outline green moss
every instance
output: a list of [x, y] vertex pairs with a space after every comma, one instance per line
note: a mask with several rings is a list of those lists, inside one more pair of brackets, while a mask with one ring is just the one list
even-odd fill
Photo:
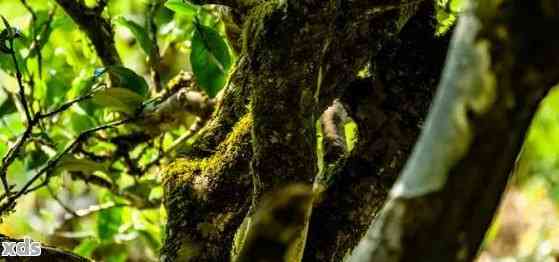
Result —
[[200, 173], [203, 167], [203, 161], [199, 160], [194, 160], [183, 158], [179, 158], [181, 159], [177, 159], [170, 164], [164, 168], [163, 175], [163, 183], [165, 186], [168, 193], [172, 192], [179, 185], [185, 184], [195, 174]]
[[181, 158], [174, 161], [165, 168], [163, 174], [163, 181], [168, 193], [173, 192], [176, 188], [186, 184], [189, 184], [193, 176], [197, 175], [206, 176], [214, 175], [231, 163], [242, 150], [243, 138], [249, 134], [252, 126], [252, 117], [250, 113], [248, 113], [239, 120], [223, 142], [218, 147], [215, 153], [208, 158], [196, 159]]
[[242, 43], [243, 53], [246, 53], [251, 50], [255, 50], [254, 46], [249, 45], [252, 44], [262, 42], [257, 39], [252, 38], [259, 36], [263, 30], [265, 30], [264, 22], [266, 18], [276, 10], [279, 4], [277, 0], [270, 1], [260, 4], [253, 8], [249, 14], [246, 19], [247, 22], [243, 28], [242, 39]]

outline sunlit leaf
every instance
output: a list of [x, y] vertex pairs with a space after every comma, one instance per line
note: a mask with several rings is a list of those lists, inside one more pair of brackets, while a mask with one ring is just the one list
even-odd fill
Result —
[[125, 67], [117, 65], [118, 66], [112, 66], [108, 68], [108, 71], [114, 75], [117, 79], [116, 83], [113, 83], [113, 86], [127, 89], [139, 95], [144, 98], [148, 96], [149, 87], [145, 79], [141, 76], [137, 74], [133, 71]]
[[13, 97], [6, 93], [4, 90], [0, 89], [0, 117], [4, 117], [3, 116], [17, 111], [17, 108], [13, 100]]
[[184, 15], [188, 17], [195, 17], [199, 8], [201, 8], [199, 6], [191, 3], [180, 0], [170, 0], [165, 3], [165, 7], [169, 8], [169, 9], [174, 11], [177, 13]]
[[118, 17], [115, 21], [116, 23], [129, 29], [139, 43], [141, 47], [148, 56], [151, 53], [152, 49], [152, 43], [147, 31], [144, 27], [133, 21], [125, 18], [126, 17]]
[[[53, 31], [58, 27], [62, 26], [62, 23], [54, 23], [55, 19], [47, 25], [50, 16], [50, 12], [45, 10], [41, 10], [36, 12], [37, 19], [35, 23], [33, 23], [33, 29], [37, 35], [38, 46], [43, 47], [48, 41]], [[38, 49], [34, 48], [31, 51], [28, 57], [36, 57]]]
[[[64, 101], [67, 93], [71, 88], [70, 81], [72, 79], [64, 75], [64, 73], [53, 73], [48, 75], [49, 77], [46, 82], [46, 93], [44, 98], [47, 106], [51, 107]], [[64, 69], [71, 71], [71, 69], [69, 66]]]
[[86, 174], [90, 174], [96, 171], [105, 171], [106, 169], [104, 164], [93, 161], [85, 158], [79, 159], [75, 157], [70, 155], [65, 155], [60, 161], [57, 166], [58, 171], [59, 170], [72, 171], [81, 172]]
[[192, 69], [200, 86], [211, 98], [215, 97], [225, 84], [230, 66], [231, 66], [231, 56], [226, 41], [218, 32], [213, 29], [195, 22], [196, 28], [192, 41], [192, 50], [190, 58]]
[[91, 101], [96, 104], [116, 111], [123, 112], [129, 114], [134, 114], [141, 106], [144, 98], [128, 89], [120, 88], [108, 88], [101, 91], [95, 93]]
[[76, 135], [86, 130], [95, 126], [95, 124], [89, 115], [79, 113], [74, 110], [71, 112], [70, 119], [70, 126], [75, 135]]
[[105, 241], [111, 240], [115, 234], [117, 234], [122, 223], [123, 208], [119, 207], [113, 207], [115, 208], [105, 209], [100, 211], [97, 215], [97, 234], [100, 240]]
[[99, 245], [100, 243], [99, 241], [93, 238], [85, 238], [78, 246], [74, 248], [73, 252], [79, 255], [86, 257], [91, 257], [92, 254]]
[[0, 143], [0, 157], [4, 156], [4, 155], [7, 151], [8, 149], [6, 144], [4, 143]]
[[39, 149], [35, 149], [30, 152], [26, 153], [25, 162], [24, 160], [25, 165], [26, 170], [32, 170], [46, 163], [46, 162], [49, 158], [47, 154], [43, 151]]
[[9, 137], [17, 136], [23, 132], [25, 128], [25, 124], [24, 121], [18, 111], [13, 113], [9, 114], [3, 116], [1, 121], [0, 124], [0, 134], [3, 134]]

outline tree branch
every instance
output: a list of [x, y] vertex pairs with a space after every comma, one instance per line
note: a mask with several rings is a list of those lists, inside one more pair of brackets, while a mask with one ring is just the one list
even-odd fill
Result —
[[[341, 91], [329, 90], [339, 86], [342, 91], [348, 85], [343, 83], [355, 79], [358, 71], [362, 69], [368, 61], [368, 57], [363, 57], [369, 46], [381, 45], [401, 29], [400, 21], [405, 21], [414, 13], [416, 1], [402, 1], [404, 8], [389, 8], [378, 10], [363, 1], [355, 1], [346, 9], [323, 2], [269, 1], [253, 8], [254, 16], [246, 15], [252, 20], [244, 22], [243, 50], [225, 91], [223, 99], [217, 106], [216, 112], [190, 151], [186, 153], [190, 160], [215, 159], [221, 153], [219, 147], [240, 117], [247, 112], [248, 97], [252, 97], [251, 106], [255, 122], [253, 126], [256, 139], [254, 145], [263, 145], [255, 151], [253, 170], [263, 181], [263, 186], [258, 185], [258, 191], [266, 192], [298, 180], [310, 184], [316, 174], [316, 161], [314, 153], [315, 132], [314, 127], [315, 116], [325, 109]], [[213, 237], [197, 226], [201, 224], [215, 226], [221, 220], [211, 219], [232, 215], [226, 210], [232, 210], [237, 205], [225, 200], [219, 211], [203, 218], [190, 218], [192, 213], [169, 215], [169, 235], [173, 236], [167, 239], [162, 254], [165, 259], [176, 259], [178, 250], [193, 248], [193, 242], [200, 252], [194, 252], [193, 259], [199, 261], [214, 261], [229, 257], [234, 230], [218, 231], [225, 240], [216, 243]], [[198, 186], [200, 181], [204, 181], [208, 171], [185, 167], [172, 169], [181, 171], [177, 173], [167, 171], [168, 183], [174, 183], [173, 187], [165, 189], [169, 201], [166, 207], [170, 210], [185, 210], [184, 206], [178, 206], [188, 199], [199, 198], [194, 192], [204, 192]], [[251, 190], [237, 184], [232, 190], [243, 193], [235, 195], [235, 201], [244, 203]], [[187, 210], [200, 210], [208, 206], [206, 201], [196, 201], [195, 206], [190, 199]], [[230, 220], [240, 222], [245, 213], [235, 212]], [[267, 169], [270, 162], [274, 166], [281, 162], [282, 168], [271, 170]], [[212, 187], [221, 188], [220, 184], [210, 179]], [[301, 250], [294, 250], [294, 257], [301, 256]], [[236, 177], [244, 182], [246, 172]], [[212, 171], [215, 177], [222, 177], [221, 171], [216, 174]], [[251, 156], [245, 152], [236, 156]], [[188, 224], [190, 229], [185, 228], [182, 224]], [[336, 14], [339, 19], [332, 21]], [[301, 248], [305, 245], [301, 243], [297, 248]], [[350, 18], [357, 20], [357, 25]], [[208, 243], [201, 246], [197, 243]], [[283, 16], [287, 19], [279, 21]]]
[[558, 35], [550, 35], [545, 29], [559, 26], [558, 6], [546, 6], [540, 1], [509, 0], [497, 4], [481, 1], [460, 18], [434, 105], [420, 138], [398, 181], [390, 194], [390, 199], [354, 252], [350, 261], [470, 261], [474, 260], [485, 233], [491, 222], [530, 123], [539, 103], [549, 89], [559, 81], [559, 54], [557, 50], [559, 39]]
[[305, 261], [341, 261], [349, 250], [355, 246], [386, 199], [388, 191], [409, 154], [418, 135], [433, 96], [436, 84], [440, 76], [440, 68], [443, 67], [449, 40], [448, 36], [435, 37], [436, 25], [433, 2], [426, 2], [417, 13], [404, 27], [395, 40], [387, 42], [371, 62], [371, 78], [357, 80], [348, 85], [341, 101], [358, 127], [358, 137], [356, 145], [349, 155], [331, 162], [325, 161], [323, 177], [316, 181], [324, 190], [314, 208], [308, 235], [308, 244], [305, 250]]
[[[164, 172], [165, 200], [165, 207], [169, 210], [178, 210], [168, 217], [167, 225], [167, 238], [161, 253], [160, 261], [228, 261], [230, 257], [233, 239], [234, 235], [250, 205], [250, 196], [251, 184], [248, 165], [251, 155], [250, 132], [253, 118], [248, 114], [240, 119], [226, 139], [221, 143], [213, 154], [207, 157], [201, 158], [194, 157], [179, 159], [168, 166]], [[191, 252], [178, 252], [187, 249]]]
[[65, 11], [88, 37], [92, 43], [96, 51], [104, 66], [107, 67], [113, 65], [122, 64], [120, 57], [116, 49], [114, 41], [114, 34], [113, 29], [109, 21], [101, 16], [101, 12], [108, 1], [104, 0], [100, 1], [98, 7], [90, 8], [85, 5], [83, 1], [69, 0], [55, 0]]

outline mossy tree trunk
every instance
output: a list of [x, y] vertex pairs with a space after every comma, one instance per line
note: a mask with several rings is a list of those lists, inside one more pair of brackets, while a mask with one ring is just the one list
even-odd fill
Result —
[[[166, 203], [168, 214], [167, 235], [161, 257], [165, 261], [246, 261], [342, 261], [362, 237], [387, 198], [388, 192], [409, 155], [421, 128], [443, 65], [448, 43], [447, 36], [435, 37], [434, 1], [420, 0], [347, 1], [301, 0], [198, 0], [197, 4], [220, 4], [229, 6], [243, 33], [231, 38], [239, 52], [239, 58], [215, 112], [190, 151], [168, 167], [165, 173]], [[466, 47], [455, 44], [453, 57], [469, 57], [472, 65], [458, 67], [451, 56], [443, 80], [437, 106], [425, 129], [419, 145], [426, 139], [437, 146], [433, 156], [416, 148], [400, 181], [389, 202], [351, 259], [359, 261], [409, 261], [423, 256], [428, 261], [466, 261], [474, 255], [494, 211], [526, 129], [537, 105], [557, 76], [548, 64], [558, 68], [552, 42], [533, 57], [527, 57], [525, 51], [534, 48], [534, 41], [544, 39], [540, 32], [509, 19], [494, 20], [491, 12], [483, 21], [483, 26], [468, 24], [459, 32], [472, 31]], [[327, 152], [322, 172], [318, 173], [315, 123], [335, 99], [358, 125], [358, 142], [350, 153], [340, 146], [335, 152]], [[534, 14], [510, 13], [519, 21], [541, 11], [532, 5], [510, 0], [513, 10], [531, 7], [526, 11]], [[529, 19], [529, 26], [556, 26], [554, 18], [538, 14], [537, 18]], [[498, 28], [505, 28], [505, 38], [493, 38]], [[423, 170], [414, 169], [414, 161], [423, 161]], [[448, 248], [449, 252], [433, 255], [438, 248]], [[325, 134], [324, 138], [336, 140], [336, 134]], [[474, 210], [474, 220], [463, 220]], [[339, 126], [322, 131], [343, 130]], [[408, 175], [423, 172], [425, 177]], [[494, 10], [492, 5], [482, 10]]]

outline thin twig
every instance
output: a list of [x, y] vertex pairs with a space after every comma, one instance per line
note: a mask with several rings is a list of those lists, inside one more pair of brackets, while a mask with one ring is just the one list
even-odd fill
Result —
[[157, 39], [157, 32], [158, 28], [155, 22], [155, 17], [157, 12], [160, 8], [162, 3], [160, 0], [156, 0], [156, 3], [151, 3], [148, 12], [148, 18], [146, 22], [149, 34], [150, 40], [152, 44], [152, 48], [149, 55], [149, 65], [150, 65], [152, 81], [153, 81], [155, 89], [155, 93], [161, 92], [162, 88], [161, 78], [159, 70], [160, 64], [160, 51]]
[[80, 143], [85, 140], [88, 136], [98, 131], [113, 128], [131, 121], [135, 119], [133, 117], [116, 121], [103, 125], [93, 128], [84, 131], [79, 135], [57, 155], [49, 160], [46, 165], [42, 168], [14, 195], [8, 196], [8, 201], [0, 207], [0, 213], [2, 213], [13, 206], [16, 200], [20, 197], [33, 191], [29, 189], [35, 189], [48, 183], [49, 176], [48, 174], [44, 181], [40, 185], [36, 187], [31, 187], [35, 182], [46, 173], [53, 170], [65, 155], [76, 147]]
[[159, 164], [163, 158], [167, 157], [170, 153], [174, 152], [177, 147], [198, 133], [198, 132], [204, 125], [207, 121], [207, 119], [199, 117], [190, 127], [188, 131], [175, 140], [171, 146], [165, 150], [159, 153], [158, 157], [154, 160], [148, 163], [143, 169], [142, 173], [144, 173], [154, 166]]
[[31, 135], [33, 129], [40, 120], [51, 117], [55, 115], [65, 111], [73, 105], [77, 103], [85, 100], [93, 96], [93, 92], [84, 95], [79, 97], [64, 104], [50, 112], [44, 114], [38, 113], [31, 121], [26, 128], [24, 132], [18, 139], [15, 144], [11, 147], [2, 160], [2, 165], [0, 168], [0, 176], [5, 191], [8, 195], [10, 194], [9, 185], [6, 176], [7, 169], [14, 160], [21, 149], [27, 142]]
[[71, 106], [75, 104], [83, 101], [90, 98], [94, 95], [94, 92], [90, 92], [82, 96], [80, 96], [63, 104], [57, 108], [49, 112], [43, 114], [39, 113], [36, 115], [36, 119], [39, 120], [47, 118], [49, 118], [55, 115], [63, 112], [70, 108]]
[[12, 38], [9, 42], [10, 46], [10, 53], [14, 67], [16, 71], [16, 77], [19, 89], [18, 94], [19, 94], [19, 98], [25, 113], [26, 118], [28, 125], [32, 122], [32, 119], [25, 94], [25, 90], [23, 82], [23, 76], [19, 67], [16, 56], [16, 51], [14, 47], [14, 41]]

